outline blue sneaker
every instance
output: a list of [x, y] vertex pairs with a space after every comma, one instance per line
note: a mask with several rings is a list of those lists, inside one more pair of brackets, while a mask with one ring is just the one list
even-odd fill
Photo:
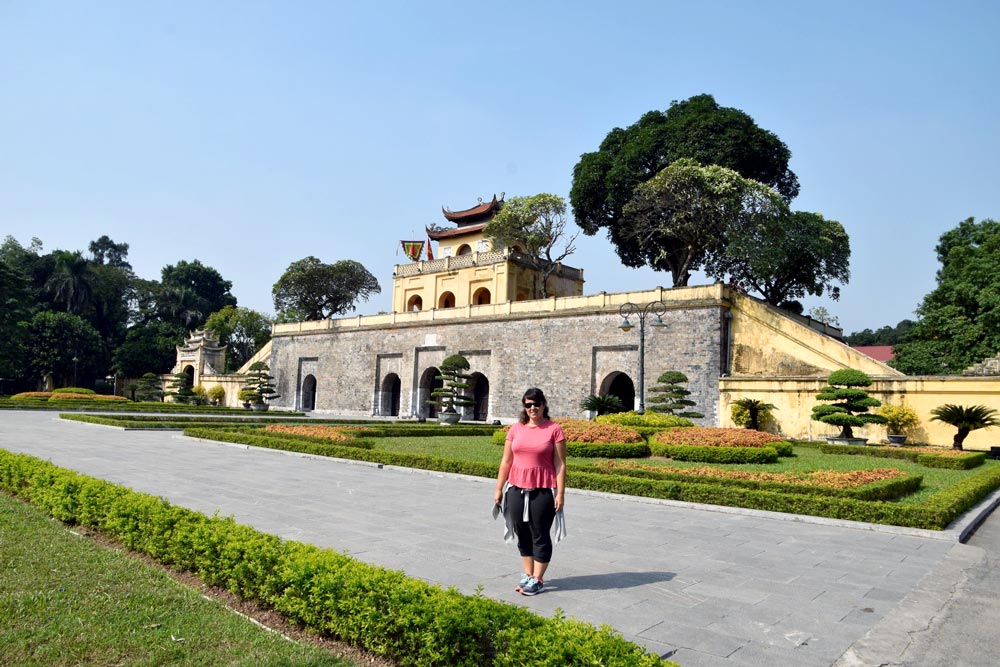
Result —
[[520, 592], [522, 591], [523, 587], [527, 585], [532, 579], [532, 575], [528, 574], [523, 574], [516, 587], [515, 586], [515, 591]]
[[521, 595], [532, 596], [542, 592], [544, 585], [544, 583], [532, 577], [521, 589]]

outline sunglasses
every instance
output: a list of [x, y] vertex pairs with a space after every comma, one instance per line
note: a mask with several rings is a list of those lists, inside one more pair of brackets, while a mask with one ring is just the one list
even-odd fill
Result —
[[539, 408], [543, 407], [541, 403], [531, 402], [524, 402], [523, 405], [525, 409], [529, 409], [537, 407]]

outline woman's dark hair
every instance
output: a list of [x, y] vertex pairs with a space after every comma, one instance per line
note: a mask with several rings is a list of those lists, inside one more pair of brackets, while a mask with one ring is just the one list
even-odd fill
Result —
[[525, 424], [529, 422], [529, 417], [526, 411], [523, 407], [523, 401], [530, 400], [543, 404], [543, 418], [549, 419], [549, 410], [547, 401], [541, 389], [532, 387], [528, 389], [524, 394], [522, 398], [522, 409], [519, 419], [520, 423]]

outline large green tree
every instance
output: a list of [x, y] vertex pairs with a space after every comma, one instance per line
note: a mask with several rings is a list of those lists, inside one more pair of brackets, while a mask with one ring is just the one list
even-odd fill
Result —
[[526, 260], [536, 270], [532, 298], [548, 298], [548, 279], [557, 269], [559, 263], [575, 251], [574, 243], [578, 234], [567, 234], [566, 201], [561, 197], [546, 192], [531, 196], [515, 197], [507, 200], [501, 210], [487, 226], [483, 233], [490, 239], [495, 247], [515, 247], [522, 251]]
[[935, 251], [941, 266], [937, 273], [937, 287], [925, 297], [915, 312], [919, 318], [915, 327], [907, 334], [907, 341], [894, 347], [895, 357], [889, 364], [908, 374], [956, 374], [984, 359], [997, 355], [1000, 350], [1000, 271], [1000, 222], [988, 218], [976, 223], [975, 218], [968, 218], [941, 236]]
[[733, 170], [716, 165], [702, 166], [692, 159], [682, 158], [664, 168], [652, 178], [637, 186], [621, 217], [619, 254], [627, 247], [630, 265], [648, 265], [654, 269], [671, 271], [674, 287], [687, 285], [691, 271], [698, 269], [713, 253], [723, 252], [728, 231], [732, 227], [751, 228], [758, 217], [776, 217], [786, 207], [779, 195], [765, 185], [743, 177]]
[[230, 305], [235, 306], [238, 300], [231, 294], [232, 282], [224, 279], [216, 269], [205, 265], [196, 259], [190, 262], [182, 260], [175, 265], [167, 265], [162, 269], [159, 290], [157, 294], [157, 305], [160, 316], [164, 319], [176, 321], [189, 329], [197, 328], [203, 325], [208, 315]]
[[92, 293], [94, 277], [88, 261], [80, 251], [68, 251], [58, 250], [53, 253], [54, 262], [53, 271], [46, 283], [46, 287], [51, 294], [54, 302], [58, 304], [67, 312], [81, 314], [85, 307], [89, 305]]
[[217, 336], [221, 344], [227, 345], [227, 371], [232, 372], [241, 367], [262, 347], [270, 340], [273, 319], [267, 315], [245, 307], [226, 306], [225, 308], [210, 315], [205, 326]]
[[757, 126], [753, 119], [741, 110], [719, 106], [711, 95], [702, 94], [681, 102], [673, 102], [665, 112], [651, 110], [630, 127], [612, 129], [595, 152], [585, 153], [574, 168], [570, 200], [576, 222], [588, 236], [604, 228], [625, 265], [635, 267], [644, 265], [647, 254], [631, 247], [636, 235], [626, 235], [622, 216], [637, 187], [680, 158], [691, 158], [704, 165], [719, 165], [733, 170], [745, 177], [773, 187], [788, 202], [797, 195], [799, 188], [797, 177], [788, 167], [791, 151], [775, 134]]
[[148, 372], [159, 374], [165, 373], [172, 368], [176, 360], [176, 346], [183, 343], [186, 332], [184, 326], [176, 323], [157, 320], [142, 324], [137, 324], [129, 329], [122, 344], [116, 349], [113, 355], [114, 366], [124, 377], [137, 378]]
[[776, 306], [808, 295], [821, 296], [825, 292], [834, 300], [839, 300], [839, 287], [832, 283], [847, 283], [850, 275], [849, 269], [850, 247], [848, 235], [839, 222], [826, 219], [819, 213], [785, 211], [776, 206], [771, 214], [736, 217], [726, 230], [724, 250], [708, 257], [705, 268], [707, 275], [723, 280], [729, 280], [745, 289], [757, 292], [768, 302]]
[[[7, 381], [16, 381], [24, 377], [28, 361], [25, 347], [26, 339], [26, 329], [19, 324], [30, 317], [31, 306], [30, 293], [27, 286], [28, 278], [23, 273], [0, 258], [0, 379]], [[1, 394], [5, 389], [0, 389]]]
[[376, 278], [360, 263], [352, 260], [342, 260], [327, 265], [313, 255], [291, 263], [272, 288], [273, 305], [281, 321], [324, 319], [353, 310], [358, 300], [367, 300], [371, 294], [378, 294], [381, 290]]
[[74, 383], [80, 386], [88, 386], [95, 378], [104, 376], [104, 369], [100, 367], [98, 359], [101, 352], [101, 341], [98, 332], [82, 318], [71, 313], [43, 311], [34, 315], [30, 321], [23, 323], [27, 333], [26, 340], [30, 371], [37, 381], [51, 375], [57, 386], [66, 386]]

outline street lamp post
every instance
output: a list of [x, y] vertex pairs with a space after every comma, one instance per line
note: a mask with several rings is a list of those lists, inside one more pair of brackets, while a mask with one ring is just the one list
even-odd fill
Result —
[[634, 326], [629, 319], [630, 315], [638, 318], [639, 336], [639, 347], [638, 351], [639, 357], [639, 405], [637, 411], [640, 415], [645, 413], [644, 381], [645, 375], [644, 363], [645, 351], [645, 324], [646, 316], [651, 313], [655, 315], [655, 319], [649, 326], [659, 329], [667, 325], [662, 321], [662, 316], [666, 311], [666, 304], [661, 301], [653, 301], [640, 308], [639, 306], [628, 301], [620, 307], [620, 314], [624, 321], [617, 327], [626, 332], [630, 331]]
[[75, 355], [72, 359], [74, 366], [74, 379], [73, 386], [75, 387], [77, 386], [78, 372], [77, 374], [79, 358]]

